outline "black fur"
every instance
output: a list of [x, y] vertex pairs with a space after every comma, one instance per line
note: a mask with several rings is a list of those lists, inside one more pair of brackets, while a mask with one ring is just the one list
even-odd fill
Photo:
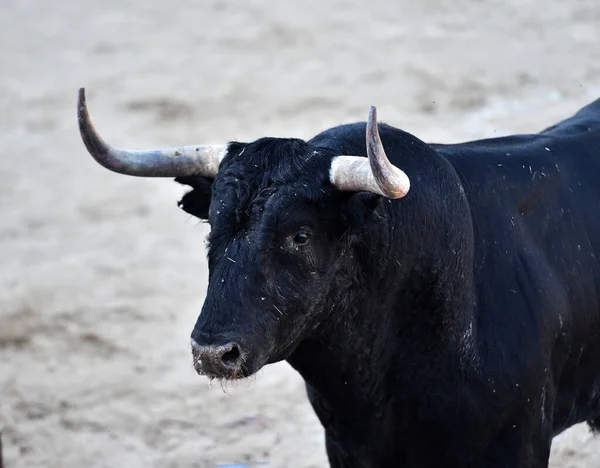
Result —
[[[177, 180], [194, 188], [180, 202], [184, 210], [209, 221], [209, 285], [206, 300], [191, 337], [201, 344], [218, 344], [235, 339], [247, 353], [242, 375], [250, 375], [266, 364], [286, 359], [306, 380], [309, 398], [325, 429], [328, 455], [332, 467], [547, 467], [552, 437], [573, 424], [588, 420], [596, 430], [600, 425], [600, 262], [600, 99], [569, 119], [539, 134], [512, 136], [453, 145], [431, 145], [390, 126], [380, 124], [380, 133], [389, 159], [409, 175], [413, 187], [405, 198], [393, 201], [366, 193], [340, 193], [329, 184], [328, 175], [331, 158], [340, 154], [365, 155], [365, 123], [346, 125], [325, 131], [308, 142], [267, 138], [251, 143], [232, 143], [215, 180], [188, 178]], [[299, 246], [293, 240], [299, 231], [313, 234], [308, 244]]]
[[202, 220], [207, 220], [210, 204], [212, 180], [203, 177], [189, 176], [175, 178], [175, 181], [181, 184], [190, 186], [194, 189], [186, 193], [178, 203], [178, 206], [183, 209], [187, 213], [197, 217]]

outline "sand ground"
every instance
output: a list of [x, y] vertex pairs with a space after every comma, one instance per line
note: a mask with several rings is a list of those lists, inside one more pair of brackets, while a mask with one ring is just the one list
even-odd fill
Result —
[[[600, 96], [600, 2], [596, 0], [418, 1], [266, 1], [1, 0], [0, 13], [0, 422], [4, 424], [6, 467], [211, 467], [219, 463], [268, 461], [272, 467], [326, 467], [322, 431], [305, 398], [302, 381], [285, 363], [269, 366], [254, 379], [223, 390], [196, 376], [192, 368], [187, 339], [204, 299], [207, 276], [203, 240], [207, 229], [175, 207], [182, 189], [171, 181], [130, 178], [107, 172], [89, 158], [79, 138], [75, 117], [77, 88], [85, 85], [92, 114], [101, 133], [114, 144], [133, 148], [246, 140], [268, 135], [307, 138], [331, 125], [365, 119], [370, 104], [378, 105], [380, 119], [403, 128], [428, 141], [449, 142], [521, 131], [537, 131]], [[583, 425], [555, 439], [552, 467], [600, 467], [600, 439], [594, 440]]]

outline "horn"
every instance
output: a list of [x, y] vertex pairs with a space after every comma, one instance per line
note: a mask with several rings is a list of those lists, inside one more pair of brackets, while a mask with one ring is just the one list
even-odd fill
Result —
[[348, 156], [344, 155], [335, 157], [332, 161], [330, 169], [330, 181], [339, 191], [366, 191], [381, 195], [385, 197], [395, 199], [404, 197], [410, 189], [410, 180], [404, 172], [390, 163], [385, 153], [378, 131], [376, 107], [371, 106], [366, 129], [366, 144], [368, 159], [360, 156]]
[[144, 177], [174, 177], [192, 175], [200, 175], [212, 178], [216, 176], [219, 166], [227, 151], [227, 145], [207, 145], [189, 146], [167, 149], [141, 150], [125, 150], [113, 147], [105, 142], [96, 131], [88, 113], [84, 88], [79, 89], [77, 116], [81, 137], [88, 151], [97, 162], [109, 170], [123, 174]]

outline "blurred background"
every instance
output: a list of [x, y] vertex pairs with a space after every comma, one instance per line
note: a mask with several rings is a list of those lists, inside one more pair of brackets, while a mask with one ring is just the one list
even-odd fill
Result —
[[[178, 209], [176, 203], [184, 190], [172, 181], [133, 178], [110, 173], [91, 160], [80, 140], [76, 119], [77, 88], [86, 86], [90, 111], [100, 133], [115, 146], [138, 148], [248, 140], [264, 136], [310, 137], [330, 126], [365, 119], [370, 105], [378, 105], [379, 119], [413, 133], [425, 141], [448, 142], [539, 130], [569, 116], [600, 95], [600, 2], [594, 0], [335, 1], [113, 0], [1, 0], [0, 15], [0, 413], [7, 467], [211, 467], [220, 464], [269, 462], [271, 467], [327, 467], [321, 428], [305, 397], [302, 379], [285, 363], [269, 366], [249, 381], [224, 388], [194, 374], [188, 338], [204, 299], [207, 275], [204, 246], [207, 228]], [[555, 438], [551, 467], [600, 467], [600, 439], [594, 441], [584, 425]]]

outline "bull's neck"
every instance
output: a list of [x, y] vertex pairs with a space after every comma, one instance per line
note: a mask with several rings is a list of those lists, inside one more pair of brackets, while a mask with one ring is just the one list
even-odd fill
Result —
[[[477, 359], [472, 293], [472, 231], [468, 206], [457, 178], [451, 168], [440, 176], [440, 168], [435, 175], [438, 185], [423, 188], [411, 199], [392, 202], [384, 201], [379, 211], [380, 222], [366, 233], [362, 242], [357, 242], [346, 264], [340, 263], [340, 271], [355, 271], [354, 280], [332, 285], [332, 289], [345, 288], [325, 306], [330, 312], [321, 329], [301, 343], [288, 360], [300, 373], [309, 385], [334, 407], [348, 405], [358, 411], [376, 411], [386, 405], [385, 388], [393, 389], [396, 394], [401, 386], [409, 393], [425, 392], [432, 378], [445, 379], [438, 369], [472, 368]], [[443, 202], [438, 201], [440, 192], [445, 196]], [[420, 180], [427, 182], [427, 173]], [[441, 161], [441, 167], [449, 163]]]

